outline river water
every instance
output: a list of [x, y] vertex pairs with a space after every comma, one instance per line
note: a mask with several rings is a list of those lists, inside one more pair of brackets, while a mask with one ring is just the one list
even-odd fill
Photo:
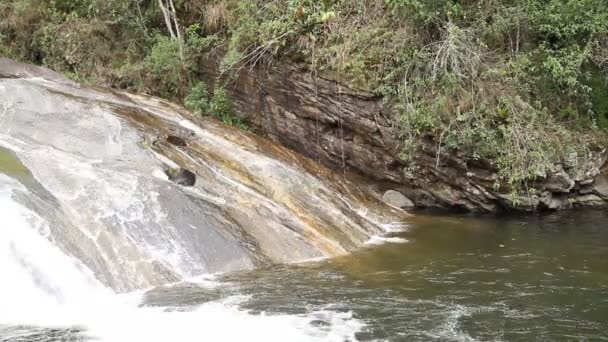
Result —
[[102, 296], [94, 300], [86, 299], [86, 306], [76, 308], [75, 317], [65, 316], [63, 308], [54, 313], [62, 313], [56, 321], [44, 322], [52, 313], [21, 312], [22, 316], [42, 316], [45, 329], [15, 324], [0, 329], [0, 341], [84, 341], [94, 337], [106, 341], [194, 341], [424, 341], [608, 341], [608, 212], [587, 210], [540, 216], [481, 218], [465, 216], [431, 216], [419, 215], [412, 219], [407, 230], [370, 244], [351, 255], [333, 259], [204, 277], [153, 289], [145, 293], [132, 293], [108, 304], [101, 293], [91, 295]]
[[365, 324], [356, 337], [363, 341], [608, 341], [608, 212], [587, 210], [531, 217], [480, 218], [451, 216], [439, 217], [418, 217], [412, 220], [410, 231], [396, 235], [409, 241], [405, 243], [391, 243], [366, 248], [348, 257], [307, 265], [280, 268], [224, 277], [225, 281], [252, 298], [244, 307], [267, 312], [298, 313], [320, 308], [330, 302], [335, 310], [353, 311], [353, 316]]
[[[0, 59], [0, 120], [0, 342], [94, 341], [101, 342], [300, 341], [304, 342], [393, 341], [608, 341], [608, 213], [604, 211], [574, 211], [542, 216], [479, 218], [468, 216], [411, 215], [383, 204], [373, 191], [265, 139], [199, 117], [161, 99], [77, 85], [48, 70]], [[185, 168], [197, 175], [195, 185], [187, 188], [171, 181], [168, 172]]]

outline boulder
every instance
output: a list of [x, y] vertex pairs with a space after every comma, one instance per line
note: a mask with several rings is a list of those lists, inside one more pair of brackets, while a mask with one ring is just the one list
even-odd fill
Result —
[[550, 176], [547, 180], [544, 185], [545, 189], [546, 189], [552, 192], [558, 192], [567, 193], [574, 188], [575, 182], [566, 172], [561, 171]]
[[170, 180], [179, 185], [186, 186], [194, 186], [196, 182], [196, 175], [192, 172], [185, 169], [179, 168], [177, 169], [167, 169], [165, 172]]
[[558, 210], [563, 209], [569, 206], [569, 203], [567, 199], [567, 195], [563, 194], [556, 194], [555, 196], [550, 192], [546, 191], [541, 194], [538, 199], [542, 208], [549, 210]]
[[571, 200], [574, 204], [588, 206], [601, 206], [606, 204], [606, 203], [603, 199], [598, 196], [593, 194], [589, 194], [589, 195], [580, 196], [575, 198]]
[[531, 196], [525, 195], [497, 194], [504, 208], [511, 210], [515, 210], [526, 211], [531, 212], [537, 210], [541, 201], [537, 198]]
[[582, 195], [585, 195], [593, 193], [595, 190], [596, 189], [592, 186], [588, 184], [584, 185], [583, 185], [578, 189], [578, 193]]
[[413, 202], [403, 194], [397, 191], [393, 190], [389, 190], [384, 193], [383, 197], [383, 201], [387, 204], [394, 207], [401, 208], [410, 208], [415, 206]]
[[599, 176], [595, 179], [594, 188], [594, 193], [595, 193], [599, 196], [605, 199], [608, 199], [608, 173], [604, 173]]

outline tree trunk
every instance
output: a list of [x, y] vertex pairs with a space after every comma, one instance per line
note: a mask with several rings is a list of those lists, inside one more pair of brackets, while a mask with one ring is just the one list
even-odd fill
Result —
[[168, 10], [164, 3], [164, 0], [158, 0], [158, 2], [159, 6], [164, 18], [167, 28], [172, 39], [176, 39], [177, 37], [174, 31], [173, 26], [171, 20], [171, 15]]

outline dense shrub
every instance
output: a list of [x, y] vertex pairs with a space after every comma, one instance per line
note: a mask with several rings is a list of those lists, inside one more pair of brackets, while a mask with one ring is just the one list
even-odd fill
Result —
[[185, 106], [195, 113], [200, 114], [206, 114], [210, 112], [209, 96], [206, 85], [202, 81], [193, 86], [190, 90], [184, 101]]
[[210, 97], [206, 85], [202, 82], [200, 82], [192, 87], [184, 100], [184, 104], [191, 110], [200, 115], [210, 115], [218, 118], [224, 123], [244, 129], [248, 131], [248, 127], [244, 121], [235, 115], [232, 102], [224, 87], [217, 87], [214, 89], [213, 96]]

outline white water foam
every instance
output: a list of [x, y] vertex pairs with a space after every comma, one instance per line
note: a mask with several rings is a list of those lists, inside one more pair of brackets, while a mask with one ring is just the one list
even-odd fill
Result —
[[[0, 268], [4, 274], [0, 286], [0, 325], [66, 328], [75, 327], [84, 328], [87, 336], [101, 342], [162, 341], [276, 341], [333, 341], [356, 340], [355, 335], [364, 325], [350, 314], [323, 310], [303, 315], [276, 315], [252, 314], [239, 308], [239, 304], [247, 298], [239, 296], [206, 303], [187, 311], [163, 307], [139, 307], [141, 293], [117, 295], [99, 283], [82, 263], [68, 255], [50, 241], [47, 235], [48, 223], [41, 217], [15, 201], [12, 196], [14, 190], [27, 191], [15, 181], [0, 174]], [[319, 320], [327, 323], [320, 327], [310, 324]]]
[[397, 244], [410, 242], [408, 241], [410, 240], [404, 238], [398, 237], [388, 237], [378, 236], [374, 236], [368, 240], [365, 244], [366, 245], [380, 245], [388, 243], [393, 243]]
[[409, 229], [409, 225], [403, 222], [390, 222], [392, 223], [387, 223], [381, 225], [384, 230], [389, 233], [394, 233], [407, 232]]
[[[371, 246], [380, 245], [388, 243], [397, 244], [408, 243], [409, 241], [408, 239], [400, 237], [393, 237], [382, 235], [377, 235], [373, 236], [367, 241], [365, 243], [366, 246]], [[379, 224], [383, 229], [386, 233], [384, 234], [393, 234], [398, 233], [407, 232], [409, 227], [407, 224], [399, 222], [391, 222], [393, 223]]]

